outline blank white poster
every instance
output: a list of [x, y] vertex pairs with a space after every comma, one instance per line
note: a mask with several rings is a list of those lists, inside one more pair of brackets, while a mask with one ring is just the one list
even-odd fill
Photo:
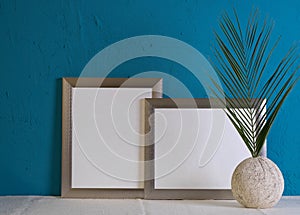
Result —
[[235, 168], [242, 160], [251, 156], [244, 142], [223, 110], [219, 109], [172, 109], [156, 108], [155, 113], [155, 189], [230, 189], [231, 177]]
[[143, 144], [142, 127], [143, 112], [142, 99], [152, 97], [152, 88], [72, 88], [72, 173], [71, 188], [143, 188], [144, 172], [144, 158], [142, 144]]

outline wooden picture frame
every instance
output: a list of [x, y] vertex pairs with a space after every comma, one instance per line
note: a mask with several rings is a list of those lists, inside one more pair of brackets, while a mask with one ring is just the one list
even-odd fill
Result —
[[152, 94], [152, 98], [160, 98], [162, 95], [162, 79], [158, 78], [62, 78], [62, 150], [62, 170], [61, 193], [61, 197], [66, 198], [144, 198], [144, 189], [113, 188], [76, 188], [72, 187], [72, 134], [73, 124], [72, 111], [73, 97], [72, 92], [76, 89], [86, 88], [87, 89], [97, 88], [114, 89], [134, 89], [147, 88], [151, 89]]
[[[161, 145], [168, 144], [166, 141], [162, 142], [157, 141], [155, 136], [157, 123], [161, 121], [156, 122], [156, 116], [155, 111], [161, 115], [162, 111], [175, 110], [181, 110], [207, 109], [211, 110], [223, 108], [223, 104], [216, 99], [195, 99], [189, 98], [179, 99], [181, 98], [173, 99], [169, 98], [159, 99], [152, 98], [154, 99], [145, 99], [145, 133], [146, 131], [145, 142], [146, 146], [145, 151], [145, 199], [233, 199], [232, 193], [230, 188], [223, 189], [215, 188], [214, 189], [198, 188], [194, 189], [190, 187], [187, 190], [185, 187], [181, 188], [168, 187], [168, 183], [166, 187], [156, 187], [157, 183], [160, 179], [156, 179], [156, 173], [159, 168], [157, 159], [156, 154], [161, 153], [156, 151]], [[236, 105], [232, 108], [243, 108], [242, 103], [237, 100], [231, 99], [231, 103]], [[262, 156], [266, 156], [265, 146], [261, 154]], [[162, 165], [171, 163], [173, 161], [169, 159], [167, 163], [162, 163]], [[176, 174], [180, 177], [185, 174]], [[173, 131], [172, 135], [176, 135], [177, 133]], [[170, 126], [175, 123], [172, 120]], [[173, 156], [176, 160], [179, 156]], [[256, 102], [253, 98], [251, 102]], [[227, 163], [225, 159], [223, 163]], [[244, 143], [240, 143], [242, 144], [246, 147]], [[190, 178], [191, 181], [193, 178]]]

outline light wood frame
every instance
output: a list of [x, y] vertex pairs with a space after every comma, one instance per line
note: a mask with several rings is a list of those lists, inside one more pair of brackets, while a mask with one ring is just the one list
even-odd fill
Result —
[[120, 87], [125, 88], [152, 88], [152, 98], [162, 98], [162, 79], [158, 78], [62, 78], [62, 166], [61, 175], [62, 173], [61, 188], [61, 197], [68, 198], [144, 198], [144, 189], [89, 189], [77, 188], [75, 189], [71, 187], [72, 155], [72, 88], [76, 87], [93, 88], [97, 87], [106, 88], [116, 88]]
[[[154, 117], [150, 117], [151, 115], [154, 116], [154, 109], [159, 108], [221, 108], [225, 106], [217, 99], [211, 99], [201, 98], [195, 99], [189, 98], [185, 98], [169, 99], [171, 98], [158, 99], [152, 98], [154, 99], [145, 99], [145, 134], [150, 134], [145, 136], [145, 187], [144, 185], [145, 193], [145, 199], [233, 199], [232, 193], [230, 189], [162, 189], [155, 189], [154, 169], [155, 163], [155, 146], [154, 142], [155, 138], [154, 133]], [[243, 108], [243, 104], [239, 100], [230, 99], [234, 105], [233, 109], [234, 108]], [[266, 143], [261, 153], [261, 156], [266, 156]], [[257, 101], [256, 99], [252, 99], [251, 102]]]

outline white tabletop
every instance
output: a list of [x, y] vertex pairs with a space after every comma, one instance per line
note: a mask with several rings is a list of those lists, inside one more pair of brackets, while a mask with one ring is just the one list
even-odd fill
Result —
[[33, 196], [0, 196], [0, 214], [3, 215], [48, 215], [53, 214], [58, 215], [77, 215], [81, 214], [88, 215], [92, 214], [111, 215], [127, 214], [136, 215], [165, 215], [169, 214], [176, 215], [183, 215], [187, 214], [192, 215], [207, 215], [220, 214], [224, 215], [228, 214], [233, 215], [245, 214], [250, 215], [262, 214], [283, 215], [300, 215], [300, 197], [283, 197], [277, 206], [271, 209], [247, 209], [240, 206], [236, 201], [230, 200], [143, 200], [137, 199], [129, 200], [111, 199], [113, 200], [103, 199], [62, 199], [59, 197]]

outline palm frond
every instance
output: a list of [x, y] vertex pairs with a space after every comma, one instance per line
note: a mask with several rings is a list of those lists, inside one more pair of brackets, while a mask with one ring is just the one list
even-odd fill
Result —
[[234, 9], [234, 16], [233, 20], [226, 11], [221, 18], [219, 24], [222, 34], [214, 32], [217, 45], [214, 49], [215, 56], [218, 64], [214, 64], [215, 71], [220, 79], [222, 86], [216, 81], [211, 79], [212, 83], [211, 92], [223, 103], [225, 112], [242, 138], [254, 158], [258, 156], [264, 144], [268, 134], [283, 103], [299, 79], [297, 71], [299, 70], [298, 62], [297, 47], [293, 46], [279, 62], [272, 73], [266, 72], [271, 70], [270, 61], [271, 57], [279, 42], [279, 38], [271, 45], [271, 36], [274, 26], [273, 22], [266, 19], [261, 24], [258, 10], [253, 11], [250, 15], [244, 33], [236, 11]]

